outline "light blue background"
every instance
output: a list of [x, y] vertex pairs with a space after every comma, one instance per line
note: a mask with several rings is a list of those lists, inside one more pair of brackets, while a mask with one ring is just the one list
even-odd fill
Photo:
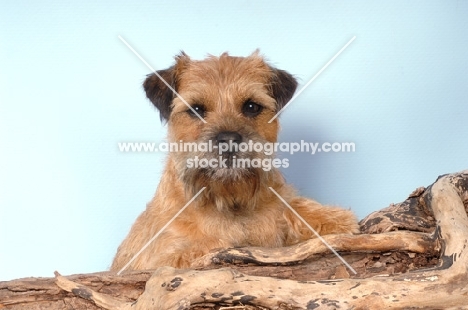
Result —
[[299, 154], [289, 157], [291, 166], [283, 171], [301, 192], [322, 202], [352, 208], [361, 218], [373, 211], [404, 200], [415, 187], [431, 184], [439, 174], [467, 169], [468, 105], [468, 1], [301, 1], [281, 2], [265, 1], [183, 2], [153, 1], [128, 3], [121, 1], [2, 1], [0, 7], [0, 280], [29, 276], [53, 276], [54, 269], [64, 274], [102, 271], [109, 267], [116, 249], [137, 216], [151, 198], [158, 183], [164, 162], [164, 154], [137, 154], [119, 153], [116, 143], [127, 141], [164, 141], [166, 128], [160, 124], [158, 114], [144, 96], [141, 84], [149, 70], [117, 37], [122, 35], [154, 68], [162, 69], [172, 64], [174, 55], [182, 49], [197, 60], [209, 53], [217, 55], [223, 52], [244, 56], [259, 48], [274, 65], [295, 74], [303, 86], [352, 36], [358, 37], [282, 115], [281, 141], [305, 140], [313, 142], [356, 142], [356, 153]]

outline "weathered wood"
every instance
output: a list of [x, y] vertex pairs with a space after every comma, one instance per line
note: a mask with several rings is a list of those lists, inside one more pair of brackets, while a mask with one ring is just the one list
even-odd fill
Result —
[[198, 261], [196, 269], [180, 270], [169, 268], [160, 268], [150, 278], [151, 272], [129, 272], [120, 276], [110, 273], [66, 277], [57, 276], [55, 280], [62, 290], [53, 283], [54, 279], [24, 279], [0, 283], [0, 309], [98, 309], [95, 303], [106, 309], [218, 309], [221, 305], [229, 309], [319, 309], [351, 308], [360, 309], [413, 308], [436, 309], [467, 309], [468, 253], [468, 218], [466, 214], [468, 203], [468, 170], [460, 173], [440, 177], [433, 185], [417, 190], [405, 201], [369, 215], [361, 223], [361, 231], [366, 234], [355, 236], [325, 236], [328, 243], [336, 249], [358, 273], [353, 274], [316, 239], [289, 248], [277, 249], [248, 248], [223, 250], [216, 253], [212, 253]]
[[392, 204], [388, 207], [372, 213], [365, 218], [360, 223], [360, 227], [362, 232], [371, 234], [380, 233], [397, 230], [404, 230], [424, 232], [429, 232], [433, 231], [436, 225], [433, 213], [432, 212], [425, 203], [425, 198], [429, 192], [423, 187], [419, 187], [409, 195], [409, 197], [403, 202], [396, 204]]
[[[370, 234], [356, 235], [326, 235], [321, 237], [332, 247], [337, 251], [370, 252], [407, 251], [417, 253], [424, 253], [428, 255], [437, 255], [440, 249], [440, 245], [436, 236], [430, 234], [407, 231], [396, 231], [383, 234], [369, 235]], [[194, 263], [191, 267], [204, 267], [221, 263], [236, 264], [243, 264], [252, 263], [258, 265], [274, 265], [298, 263], [314, 257], [316, 254], [330, 253], [329, 249], [320, 239], [312, 239], [293, 246], [278, 248], [270, 248], [248, 247], [222, 250], [211, 254], [206, 255]]]
[[[4, 282], [0, 282], [0, 309], [23, 309], [27, 310], [46, 309], [99, 309], [94, 303], [78, 297], [74, 293], [69, 293], [59, 288], [56, 284], [56, 278], [27, 278]], [[75, 275], [67, 277], [70, 280], [81, 284], [93, 289], [93, 290], [117, 297], [122, 301], [131, 301], [137, 299], [144, 290], [145, 284], [150, 277], [152, 273], [151, 271], [132, 271], [123, 276], [118, 276], [113, 273], [105, 272], [89, 274]]]
[[[343, 254], [346, 260], [359, 273], [353, 276], [333, 254], [320, 254], [297, 264], [285, 265], [262, 265], [250, 264], [228, 265], [233, 269], [249, 275], [272, 277], [302, 281], [347, 278], [365, 278], [374, 276], [379, 274], [390, 275], [416, 270], [422, 267], [435, 266], [438, 261], [436, 256], [399, 251], [395, 252], [355, 253]], [[16, 280], [8, 282], [0, 282], [0, 309], [100, 309], [91, 301], [83, 299], [71, 292], [67, 293], [56, 286], [54, 278], [30, 278]], [[97, 292], [116, 297], [123, 301], [134, 301], [143, 293], [146, 281], [150, 278], [152, 271], [130, 271], [118, 276], [114, 273], [106, 272], [91, 274], [68, 276], [67, 279], [93, 289]], [[199, 270], [219, 269], [224, 264], [203, 267]], [[207, 306], [201, 309], [215, 309]]]

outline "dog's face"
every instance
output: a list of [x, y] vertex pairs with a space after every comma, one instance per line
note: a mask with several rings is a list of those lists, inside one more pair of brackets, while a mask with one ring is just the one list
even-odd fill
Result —
[[[289, 73], [274, 68], [267, 64], [259, 54], [255, 53], [247, 57], [232, 57], [226, 53], [218, 57], [211, 56], [201, 61], [191, 60], [185, 53], [176, 57], [176, 65], [157, 72], [183, 99], [179, 98], [156, 74], [149, 75], [143, 85], [147, 96], [159, 110], [162, 119], [168, 121], [168, 132], [169, 142], [197, 143], [215, 146], [212, 151], [203, 149], [171, 153], [180, 177], [187, 183], [201, 180], [226, 182], [236, 181], [265, 173], [262, 168], [246, 167], [235, 167], [235, 159], [257, 159], [262, 160], [272, 156], [250, 149], [242, 152], [233, 148], [220, 154], [218, 146], [223, 143], [232, 145], [276, 142], [279, 126], [277, 118], [269, 124], [269, 120], [290, 100], [297, 86], [297, 82]], [[189, 162], [195, 158], [216, 161], [223, 160], [216, 165], [205, 167], [190, 167]], [[204, 123], [183, 101], [184, 99], [205, 121]]]

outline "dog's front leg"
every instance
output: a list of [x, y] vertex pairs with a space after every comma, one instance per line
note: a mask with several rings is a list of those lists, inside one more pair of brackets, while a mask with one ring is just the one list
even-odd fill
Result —
[[[334, 234], [338, 234], [342, 233], [347, 234], [355, 234], [359, 232], [359, 228], [357, 218], [351, 210], [346, 210], [338, 207], [328, 206], [324, 206], [313, 200], [302, 197], [295, 197], [288, 203], [319, 235]], [[316, 237], [315, 235], [293, 212], [286, 208], [284, 215], [288, 223], [291, 230], [289, 236], [287, 244], [292, 244], [301, 241]]]

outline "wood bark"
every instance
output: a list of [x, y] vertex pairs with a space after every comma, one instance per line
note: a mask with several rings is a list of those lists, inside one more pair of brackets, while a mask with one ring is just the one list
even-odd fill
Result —
[[468, 206], [468, 170], [459, 173], [442, 176], [428, 188], [419, 188], [403, 202], [373, 213], [360, 222], [362, 235], [334, 235], [324, 236], [325, 241], [339, 252], [352, 269], [346, 267], [318, 238], [290, 247], [277, 249], [251, 248], [228, 249], [209, 254], [196, 262], [191, 270], [178, 270], [171, 268], [161, 268], [155, 271], [126, 272], [120, 276], [110, 272], [62, 277], [57, 273], [55, 278], [29, 278], [0, 283], [0, 309], [338, 309], [468, 309], [468, 290], [465, 286], [468, 281], [468, 218], [466, 213]]

